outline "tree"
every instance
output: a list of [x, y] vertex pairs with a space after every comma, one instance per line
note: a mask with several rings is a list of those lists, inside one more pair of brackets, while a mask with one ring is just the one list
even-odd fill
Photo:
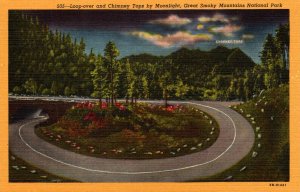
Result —
[[177, 76], [177, 81], [175, 87], [174, 86], [175, 92], [175, 96], [178, 98], [183, 98], [183, 97], [189, 90], [189, 88], [187, 84], [184, 84], [182, 80], [178, 77]]
[[254, 92], [254, 82], [255, 84], [253, 74], [252, 75], [251, 71], [247, 70], [248, 71], [245, 71], [244, 79], [244, 83], [245, 99], [247, 100], [251, 99]]
[[96, 61], [94, 63], [95, 66], [93, 71], [91, 73], [93, 86], [94, 88], [93, 96], [99, 98], [100, 106], [102, 106], [102, 98], [107, 97], [108, 81], [106, 70], [103, 65], [102, 56], [99, 54], [97, 57]]
[[55, 81], [53, 81], [51, 87], [51, 94], [56, 95], [58, 95], [59, 91], [59, 86], [57, 82]]
[[279, 58], [281, 58], [281, 54], [277, 45], [276, 40], [273, 36], [272, 34], [268, 34], [264, 43], [262, 52], [261, 53], [261, 61], [266, 73], [264, 75], [264, 83], [266, 87], [268, 89], [276, 87], [280, 84], [280, 65], [279, 63], [283, 61]]
[[170, 92], [174, 89], [174, 84], [172, 80], [171, 70], [172, 68], [172, 64], [173, 64], [172, 60], [168, 60], [164, 61], [164, 62], [162, 66], [161, 65], [159, 80], [158, 78], [159, 85], [162, 91], [162, 95], [165, 102], [165, 106], [169, 105], [168, 104], [167, 101], [169, 97]]
[[275, 36], [276, 40], [278, 43], [279, 49], [282, 55], [283, 64], [282, 68], [287, 69], [288, 69], [289, 55], [289, 24], [285, 24], [283, 25], [279, 25], [279, 26], [276, 30]]
[[116, 98], [116, 97], [117, 91], [116, 93], [118, 82], [118, 76], [120, 72], [120, 64], [118, 60], [117, 62], [117, 58], [119, 55], [119, 51], [116, 46], [114, 42], [109, 41], [106, 46], [104, 50], [104, 65], [106, 69], [108, 77], [108, 91], [110, 99], [111, 105], [113, 105]]
[[133, 103], [134, 88], [135, 80], [135, 76], [130, 63], [129, 60], [130, 59], [127, 59], [125, 64], [124, 73], [125, 78], [124, 78], [122, 83], [124, 87], [125, 91], [126, 104], [127, 103], [128, 103], [129, 98], [131, 98], [131, 103]]
[[30, 93], [35, 95], [37, 92], [38, 87], [36, 81], [33, 79], [31, 78], [25, 82], [24, 87], [27, 93]]

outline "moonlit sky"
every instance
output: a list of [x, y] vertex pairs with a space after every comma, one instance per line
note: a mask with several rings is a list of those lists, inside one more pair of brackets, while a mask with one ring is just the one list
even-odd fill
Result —
[[193, 10], [159, 11], [106, 11], [102, 10], [96, 11], [87, 10], [81, 11], [70, 11], [44, 10], [42, 11], [25, 11], [28, 15], [38, 16], [41, 22], [49, 25], [50, 29], [68, 33], [74, 38], [78, 40], [83, 37], [85, 41], [87, 54], [92, 47], [94, 52], [103, 54], [103, 49], [108, 41], [114, 41], [119, 49], [122, 57], [134, 54], [147, 53], [155, 55], [167, 55], [181, 47], [196, 48], [203, 50], [209, 50], [219, 45], [215, 40], [243, 40], [243, 44], [221, 44], [230, 48], [239, 47], [257, 63], [260, 62], [259, 55], [265, 38], [268, 33], [274, 33], [279, 24], [284, 24], [289, 22], [289, 14], [288, 10]]

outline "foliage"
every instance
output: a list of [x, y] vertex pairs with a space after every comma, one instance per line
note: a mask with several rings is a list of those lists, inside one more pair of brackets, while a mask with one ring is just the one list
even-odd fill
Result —
[[259, 94], [262, 90], [274, 88], [289, 81], [289, 28], [287, 24], [279, 25], [274, 34], [267, 35], [261, 51], [261, 64], [256, 64], [239, 48], [230, 49], [223, 46], [219, 46], [208, 51], [197, 49], [182, 48], [166, 56], [155, 56], [147, 54], [133, 55], [118, 59], [120, 53], [115, 43], [110, 41], [106, 44], [103, 55], [99, 53], [95, 54], [92, 49], [88, 55], [85, 49], [85, 44], [83, 38], [78, 42], [68, 34], [49, 30], [48, 26], [44, 25], [37, 20], [33, 19], [18, 11], [11, 11], [9, 15], [9, 49], [10, 54], [9, 59], [9, 91], [19, 94], [66, 95], [92, 96], [100, 99], [105, 99], [108, 104], [113, 106], [117, 98], [124, 98], [133, 103], [138, 99], [164, 99], [166, 106], [169, 99], [241, 100], [249, 100], [255, 95]]
[[[103, 152], [110, 153], [110, 157], [141, 158], [161, 158], [193, 152], [195, 149], [200, 150], [207, 148], [218, 138], [219, 131], [217, 123], [205, 113], [193, 108], [180, 105], [167, 105], [169, 106], [140, 103], [132, 105], [121, 103], [115, 103], [111, 107], [105, 102], [98, 103], [85, 102], [83, 103], [78, 103], [68, 110], [64, 116], [55, 124], [48, 127], [41, 127], [37, 130], [38, 134], [54, 144], [58, 144], [69, 149], [78, 151], [77, 147], [88, 149], [87, 153], [91, 156], [89, 146], [98, 146], [93, 148], [95, 150], [97, 147], [97, 152], [93, 151], [94, 155], [103, 157]], [[199, 144], [203, 142], [203, 146], [191, 149], [186, 146], [194, 146]], [[144, 153], [148, 154], [154, 154], [156, 155], [144, 157]], [[205, 141], [210, 136], [210, 142]], [[133, 148], [136, 153], [131, 153]], [[62, 137], [65, 141], [61, 143]], [[129, 154], [124, 152], [129, 150]], [[177, 149], [184, 147], [186, 149]]]

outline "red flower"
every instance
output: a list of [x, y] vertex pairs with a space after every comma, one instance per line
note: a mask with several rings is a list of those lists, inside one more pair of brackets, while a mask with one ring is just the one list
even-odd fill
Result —
[[125, 106], [121, 105], [117, 108], [120, 108], [118, 109], [122, 111], [126, 109]]
[[122, 111], [126, 109], [125, 106], [120, 103], [116, 102], [115, 105], [118, 109]]
[[106, 102], [102, 102], [101, 107], [102, 109], [106, 109], [108, 106]]
[[77, 103], [74, 107], [74, 108], [85, 109], [92, 109], [94, 106], [94, 104], [90, 102], [86, 102], [84, 103]]
[[96, 119], [96, 114], [93, 112], [89, 112], [84, 118], [85, 121], [89, 120], [93, 120], [92, 121]]
[[172, 112], [179, 108], [179, 105], [173, 106], [175, 105], [169, 105], [164, 109], [167, 111]]

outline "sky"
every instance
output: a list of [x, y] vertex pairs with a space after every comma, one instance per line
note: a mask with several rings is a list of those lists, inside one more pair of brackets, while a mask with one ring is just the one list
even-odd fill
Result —
[[[83, 38], [86, 44], [86, 52], [89, 53], [92, 47], [94, 53], [99, 53], [103, 54], [103, 50], [108, 41], [114, 41], [120, 51], [120, 58], [128, 55], [146, 53], [157, 55], [167, 55], [183, 47], [194, 49], [198, 48], [206, 51], [221, 45], [231, 48], [239, 47], [257, 63], [261, 62], [259, 57], [265, 37], [269, 33], [274, 33], [279, 24], [284, 24], [289, 22], [289, 14], [288, 10], [182, 10], [160, 11], [111, 11], [99, 10], [70, 11], [45, 10], [41, 11], [28, 11], [28, 15], [38, 16], [41, 22], [48, 25], [53, 30], [58, 30], [66, 33], [70, 33], [72, 37], [78, 39]], [[224, 40], [228, 40], [224, 45]], [[237, 40], [234, 44], [232, 40]]]

